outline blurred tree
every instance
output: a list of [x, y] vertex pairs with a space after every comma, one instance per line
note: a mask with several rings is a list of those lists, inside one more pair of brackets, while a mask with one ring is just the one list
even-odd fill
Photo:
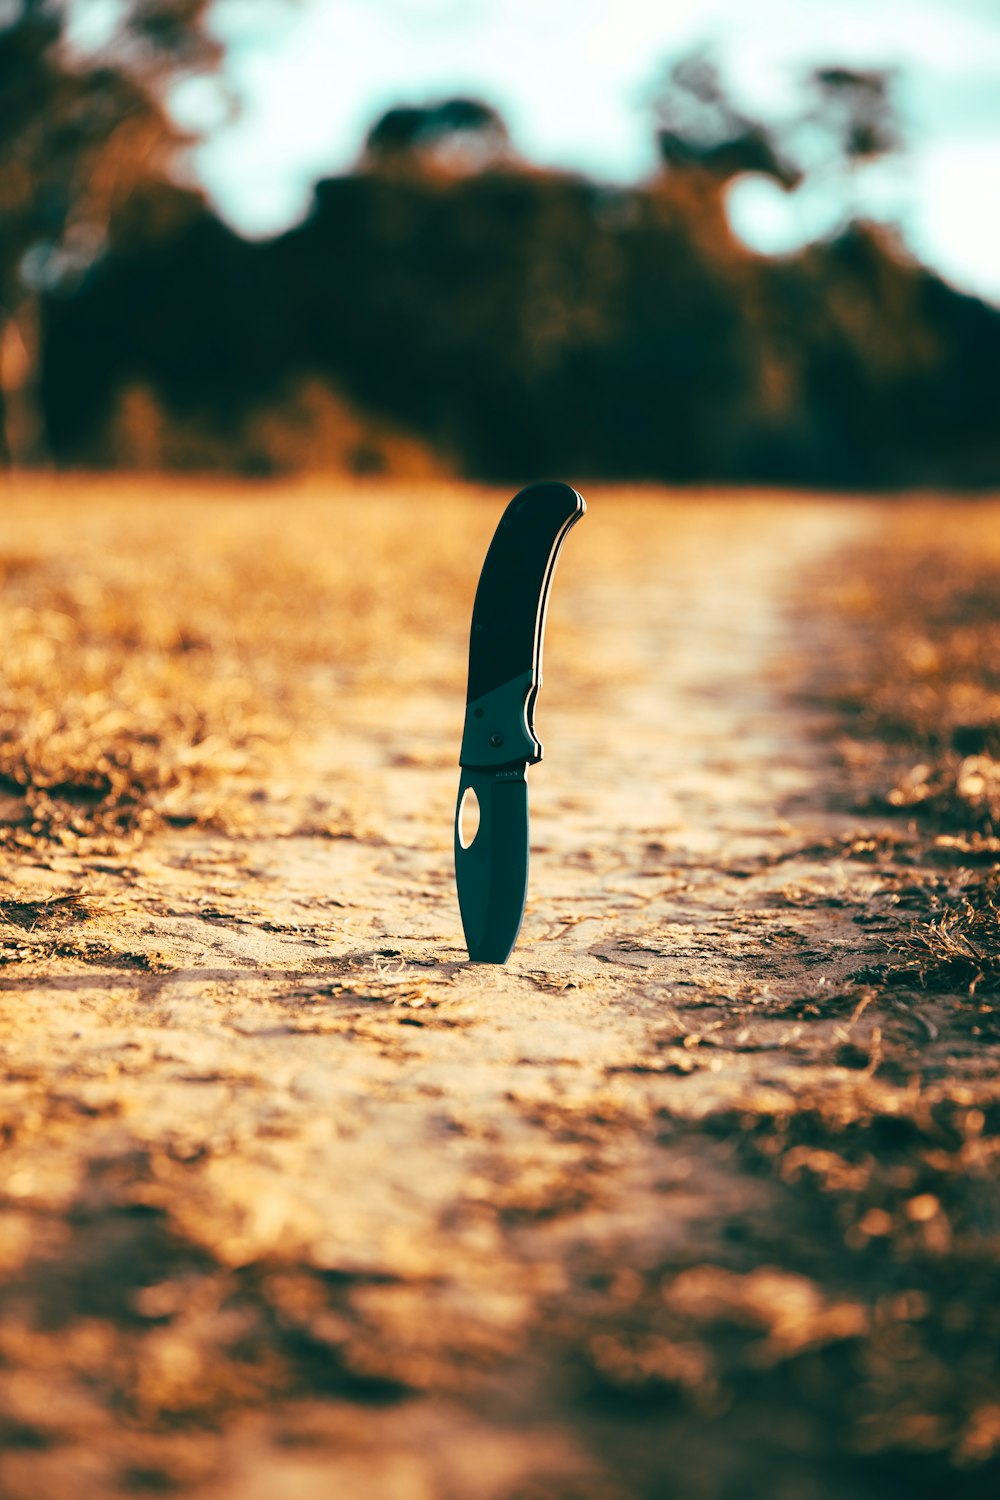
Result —
[[673, 173], [699, 172], [720, 190], [736, 175], [749, 172], [770, 176], [788, 190], [798, 185], [802, 172], [781, 147], [773, 130], [739, 111], [729, 97], [719, 69], [708, 51], [700, 49], [672, 64], [654, 97], [654, 107], [659, 126], [656, 137], [662, 163]]
[[836, 64], [817, 67], [802, 77], [799, 106], [786, 118], [765, 123], [746, 114], [734, 103], [729, 88], [709, 50], [700, 49], [672, 64], [653, 95], [659, 154], [666, 170], [665, 183], [704, 219], [703, 240], [721, 240], [725, 234], [725, 191], [733, 179], [747, 173], [769, 177], [788, 192], [810, 183], [832, 204], [839, 232], [863, 217], [860, 181], [861, 170], [902, 150], [904, 143], [894, 96], [895, 75], [888, 69], [858, 69]]
[[28, 465], [44, 461], [46, 447], [39, 402], [40, 295], [82, 274], [105, 245], [116, 211], [140, 184], [164, 178], [180, 149], [191, 141], [170, 119], [162, 102], [166, 88], [179, 77], [216, 68], [221, 51], [204, 27], [209, 0], [128, 0], [119, 8], [114, 31], [97, 54], [74, 56], [66, 40], [70, 12], [86, 8], [54, 0], [12, 0], [0, 15], [0, 287], [0, 461]]
[[893, 75], [887, 70], [860, 70], [839, 66], [828, 66], [813, 70], [809, 80], [816, 102], [811, 116], [831, 138], [835, 151], [854, 166], [867, 163], [901, 149], [903, 141], [893, 96]]
[[423, 106], [401, 105], [391, 108], [376, 121], [366, 137], [363, 160], [367, 167], [413, 168], [424, 169], [428, 166], [442, 166], [452, 171], [469, 172], [480, 171], [507, 158], [510, 147], [508, 130], [499, 113], [491, 106], [479, 100], [463, 97], [453, 97]]
[[902, 151], [904, 140], [894, 97], [894, 74], [888, 70], [861, 70], [838, 65], [817, 68], [806, 77], [807, 89], [812, 101], [803, 123], [807, 139], [802, 146], [814, 163], [813, 171], [839, 182], [838, 190], [843, 199], [842, 227], [863, 217], [858, 178], [859, 169]]
[[856, 91], [841, 68], [824, 69], [828, 112], [809, 99], [778, 128], [760, 126], [730, 102], [717, 72], [705, 60], [676, 69], [660, 108], [662, 173], [653, 183], [613, 189], [572, 173], [546, 171], [505, 154], [506, 134], [490, 107], [466, 99], [391, 110], [374, 123], [361, 168], [319, 184], [306, 221], [270, 242], [244, 242], [205, 206], [179, 215], [163, 186], [131, 193], [129, 211], [115, 210], [106, 254], [65, 294], [45, 298], [45, 402], [52, 451], [65, 463], [103, 466], [123, 461], [268, 472], [339, 452], [347, 464], [366, 469], [397, 462], [386, 434], [411, 433], [460, 472], [496, 480], [563, 471], [618, 478], [727, 479], [837, 484], [997, 483], [1000, 450], [993, 404], [1000, 371], [1000, 313], [958, 294], [899, 254], [890, 235], [868, 223], [774, 260], [752, 252], [728, 230], [725, 187], [735, 174], [760, 171], [791, 188], [803, 170], [818, 180], [838, 162], [876, 160], [892, 139], [869, 88]]

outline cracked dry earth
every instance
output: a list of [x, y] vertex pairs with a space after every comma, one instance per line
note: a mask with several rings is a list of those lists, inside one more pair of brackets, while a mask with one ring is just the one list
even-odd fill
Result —
[[[266, 559], [269, 536], [330, 553], [397, 529], [391, 578], [369, 580], [390, 623], [366, 670], [313, 664], [308, 705], [292, 699], [286, 739], [245, 772], [245, 818], [164, 818], [141, 837], [22, 842], [8, 851], [0, 893], [9, 962], [0, 970], [0, 1495], [9, 1500], [181, 1493], [202, 1500], [606, 1500], [677, 1495], [702, 1500], [992, 1493], [968, 1412], [989, 1410], [982, 1371], [931, 1399], [909, 1338], [928, 1300], [915, 1267], [934, 1217], [911, 1192], [915, 1261], [885, 1258], [862, 1188], [850, 1196], [851, 1151], [813, 1150], [810, 1121], [889, 1128], [914, 1086], [906, 1067], [879, 1068], [892, 1020], [854, 975], [881, 957], [906, 919], [884, 896], [887, 870], [843, 854], [872, 828], [849, 808], [831, 725], [802, 692], [835, 627], [810, 609], [807, 580], [835, 576], [843, 548], [879, 530], [879, 503], [592, 492], [555, 577], [538, 720], [548, 758], [531, 773], [532, 881], [521, 941], [505, 970], [467, 964], [454, 896], [450, 847], [469, 615], [477, 571], [505, 496], [449, 490], [413, 500], [375, 488], [264, 497], [182, 491], [174, 498], [23, 493], [4, 526], [23, 556], [80, 557], [99, 584], [112, 533], [119, 567], [153, 552], [182, 568], [240, 534]], [[416, 638], [404, 612], [437, 555], [452, 579]], [[962, 1068], [928, 1019], [906, 1042], [942, 1075]], [[815, 1185], [826, 1172], [848, 1183], [829, 1203]], [[351, 600], [330, 595], [331, 641]], [[238, 806], [244, 774], [235, 763], [226, 786]]]

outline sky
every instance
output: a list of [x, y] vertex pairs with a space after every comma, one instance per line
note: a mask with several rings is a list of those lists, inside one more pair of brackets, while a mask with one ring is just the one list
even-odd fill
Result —
[[[390, 104], [426, 102], [458, 93], [480, 97], [501, 110], [518, 150], [536, 162], [617, 182], [637, 181], [654, 166], [652, 94], [666, 64], [698, 45], [711, 44], [736, 99], [748, 113], [779, 122], [802, 101], [795, 82], [811, 66], [827, 63], [898, 69], [898, 101], [909, 149], [897, 166], [872, 167], [858, 187], [868, 209], [899, 224], [912, 251], [956, 285], [1000, 303], [1000, 0], [676, 0], [220, 0], [212, 23], [227, 47], [223, 80], [243, 105], [238, 119], [222, 123], [217, 86], [193, 81], [176, 90], [172, 103], [179, 118], [210, 129], [208, 141], [194, 154], [193, 169], [224, 216], [245, 234], [271, 235], [302, 218], [317, 179], [351, 169], [370, 123]], [[834, 227], [832, 202], [820, 187], [787, 196], [763, 179], [745, 179], [732, 190], [729, 209], [735, 228], [754, 249], [781, 254]]]

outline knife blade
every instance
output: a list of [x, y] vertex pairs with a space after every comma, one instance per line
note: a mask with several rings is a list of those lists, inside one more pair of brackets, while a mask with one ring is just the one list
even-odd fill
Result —
[[[541, 678], [543, 634], [552, 575], [565, 537], [587, 508], [578, 491], [560, 482], [543, 482], [523, 488], [506, 507], [487, 552], [475, 597], [471, 624], [466, 718], [460, 756], [461, 773], [455, 822], [455, 867], [458, 898], [469, 957], [474, 962], [505, 964], [517, 939], [525, 909], [529, 864], [527, 767], [542, 760], [543, 751], [535, 733], [533, 715]], [[478, 804], [478, 828], [467, 831], [471, 804]]]

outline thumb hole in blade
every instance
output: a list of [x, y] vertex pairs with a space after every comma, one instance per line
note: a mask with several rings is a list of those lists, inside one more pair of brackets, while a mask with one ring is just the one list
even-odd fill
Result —
[[481, 813], [479, 801], [474, 788], [466, 787], [458, 812], [458, 838], [461, 849], [468, 849], [476, 839], [480, 825]]

